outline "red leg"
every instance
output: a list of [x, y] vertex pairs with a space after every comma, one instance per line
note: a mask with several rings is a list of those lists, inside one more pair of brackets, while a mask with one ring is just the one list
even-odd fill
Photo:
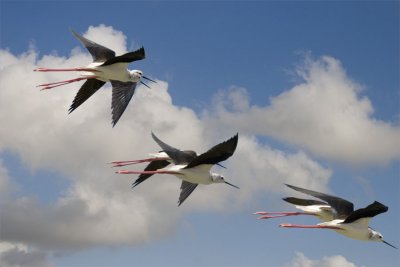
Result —
[[280, 224], [279, 227], [292, 228], [310, 228], [315, 229], [313, 228], [325, 229], [342, 230], [343, 230], [342, 228], [333, 226], [317, 225], [306, 225], [288, 224]]
[[115, 165], [112, 167], [120, 167], [135, 164], [147, 162], [157, 161], [162, 160], [166, 160], [170, 158], [160, 158], [152, 157], [154, 158], [150, 158], [138, 160], [120, 161], [112, 161], [111, 164]]
[[57, 87], [71, 83], [76, 82], [83, 80], [94, 78], [96, 78], [96, 76], [88, 76], [86, 77], [81, 77], [68, 80], [58, 82], [43, 84], [38, 85], [37, 87], [44, 87], [40, 89], [42, 90], [45, 90]]
[[263, 215], [258, 218], [259, 219], [266, 219], [282, 217], [290, 216], [305, 215], [316, 215], [312, 213], [302, 212], [257, 212], [254, 214]]
[[77, 67], [79, 68], [72, 68], [58, 69], [44, 68], [40, 68], [34, 69], [34, 71], [45, 72], [54, 72], [61, 71], [59, 72], [70, 71], [83, 71], [92, 72], [96, 72], [99, 70], [96, 70], [88, 68], [81, 68]]
[[160, 170], [156, 171], [135, 171], [121, 170], [116, 172], [118, 174], [171, 174], [173, 175], [180, 174], [179, 172], [169, 171], [164, 171]]

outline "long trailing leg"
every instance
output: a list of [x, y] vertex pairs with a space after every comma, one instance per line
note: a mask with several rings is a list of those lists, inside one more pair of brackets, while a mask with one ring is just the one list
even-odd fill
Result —
[[253, 214], [258, 215], [262, 215], [257, 219], [266, 219], [284, 217], [290, 216], [305, 215], [314, 215], [316, 214], [305, 212], [256, 212]]
[[89, 76], [85, 77], [81, 77], [68, 80], [57, 82], [49, 83], [45, 84], [41, 84], [36, 87], [42, 87], [41, 90], [45, 90], [50, 89], [64, 85], [71, 83], [76, 82], [83, 80], [94, 78], [96, 78], [96, 76]]
[[92, 72], [96, 72], [99, 70], [95, 70], [90, 68], [82, 68], [78, 67], [76, 68], [63, 68], [59, 69], [49, 68], [38, 68], [34, 69], [34, 71], [43, 72], [57, 72], [74, 71], [83, 71]]
[[[40, 90], [45, 90], [75, 82], [76, 82], [87, 79], [96, 78], [96, 77], [97, 76], [93, 75], [91, 76], [81, 77], [63, 81], [38, 85], [37, 87], [44, 87]], [[60, 69], [44, 68], [40, 68], [34, 69], [34, 71], [43, 72], [58, 72], [75, 71], [79, 71], [90, 72], [94, 73], [99, 71], [89, 68], [84, 68], [78, 67], [76, 68], [64, 68]]]
[[326, 229], [339, 230], [343, 230], [342, 228], [333, 226], [321, 225], [305, 225], [291, 224], [283, 223], [285, 224], [280, 224], [279, 227], [290, 228], [302, 228], [319, 229]]
[[114, 165], [112, 166], [114, 167], [119, 167], [136, 164], [147, 162], [160, 161], [170, 159], [168, 158], [152, 157], [154, 158], [149, 158], [137, 160], [119, 161], [113, 161], [109, 163]]
[[180, 174], [179, 172], [171, 171], [158, 170], [156, 171], [132, 171], [124, 170], [120, 170], [115, 172], [118, 174], [170, 174], [174, 175], [176, 174]]

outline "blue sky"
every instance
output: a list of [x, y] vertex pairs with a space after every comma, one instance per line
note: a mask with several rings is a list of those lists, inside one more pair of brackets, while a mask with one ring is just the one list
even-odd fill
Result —
[[[399, 252], [383, 244], [351, 240], [330, 231], [277, 228], [283, 222], [314, 224], [316, 219], [295, 217], [260, 222], [252, 213], [258, 210], [294, 210], [280, 199], [294, 193], [282, 185], [287, 183], [333, 193], [354, 202], [356, 207], [363, 207], [377, 200], [389, 206], [389, 211], [371, 220], [371, 226], [381, 232], [388, 241], [400, 247], [400, 232], [394, 222], [400, 222], [399, 195], [400, 153], [399, 102], [399, 1], [393, 1], [284, 1], [231, 1], [149, 1], [0, 1], [0, 67], [1, 97], [0, 163], [1, 223], [0, 261], [5, 266], [29, 266], [26, 262], [41, 266], [273, 266], [397, 266], [400, 261]], [[79, 86], [74, 84], [41, 93], [35, 86], [41, 83], [59, 81], [71, 74], [47, 74], [30, 72], [37, 67], [71, 67], [88, 64], [91, 58], [72, 35], [70, 28], [119, 52], [145, 47], [146, 59], [130, 65], [159, 82], [150, 89], [140, 87], [117, 126], [111, 130], [109, 86], [68, 116], [67, 110]], [[176, 148], [203, 150], [239, 132], [239, 146], [234, 156], [226, 162], [227, 170], [222, 170], [231, 182], [242, 187], [238, 192], [220, 184], [201, 187], [180, 207], [176, 207], [180, 183], [173, 177], [155, 177], [131, 191], [130, 186], [135, 177], [119, 176], [105, 163], [112, 160], [141, 158], [158, 149], [150, 137], [151, 129]]]

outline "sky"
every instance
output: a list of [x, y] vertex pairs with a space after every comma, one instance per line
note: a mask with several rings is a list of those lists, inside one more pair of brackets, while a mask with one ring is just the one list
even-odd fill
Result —
[[[285, 196], [305, 196], [286, 187], [286, 183], [336, 195], [353, 202], [356, 208], [362, 208], [376, 200], [388, 206], [390, 210], [371, 219], [370, 226], [383, 234], [385, 240], [400, 248], [400, 195], [400, 178], [399, 1], [393, 1], [118, 1], [36, 1], [0, 0], [0, 219], [0, 267], [202, 266], [327, 267], [339, 266], [392, 267], [400, 264], [400, 252], [382, 243], [352, 240], [327, 229], [279, 229], [279, 223], [314, 224], [320, 222], [315, 218], [290, 217], [258, 221], [255, 211], [295, 211], [294, 207], [281, 200]], [[109, 83], [70, 115], [67, 111], [80, 85], [76, 83], [42, 92], [36, 85], [77, 77], [78, 73], [39, 73], [32, 70], [38, 67], [68, 68], [88, 65], [92, 58], [71, 33], [71, 29], [121, 54], [145, 46], [146, 59], [129, 64], [129, 69], [141, 69], [145, 75], [157, 81], [150, 89], [139, 85], [127, 109], [116, 126], [111, 128], [111, 88]], [[234, 155], [223, 163], [226, 169], [215, 166], [213, 170], [223, 174], [229, 182], [239, 186], [240, 190], [221, 184], [199, 186], [181, 207], [177, 207], [180, 182], [176, 177], [157, 175], [132, 190], [133, 175], [118, 175], [108, 162], [115, 160], [140, 159], [159, 149], [151, 137], [151, 130], [167, 143], [181, 149], [191, 149], [202, 152], [239, 132], [239, 143]], [[142, 165], [133, 165], [128, 169], [141, 170]]]

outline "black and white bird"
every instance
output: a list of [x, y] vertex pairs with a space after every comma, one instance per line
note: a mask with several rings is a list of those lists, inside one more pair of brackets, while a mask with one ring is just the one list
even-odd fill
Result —
[[[320, 221], [324, 222], [333, 220], [335, 217], [335, 211], [328, 203], [318, 200], [312, 199], [308, 199], [293, 197], [287, 197], [282, 199], [291, 204], [295, 205], [295, 209], [296, 208], [302, 211], [300, 212], [272, 212], [258, 211], [253, 214], [260, 215], [259, 219], [267, 219], [283, 217], [292, 216], [304, 215], [308, 215], [317, 217]], [[349, 203], [349, 201], [342, 199], [340, 200], [344, 202]]]
[[69, 109], [69, 114], [80, 106], [108, 81], [112, 84], [112, 122], [113, 128], [118, 121], [125, 110], [135, 92], [138, 81], [148, 87], [141, 79], [142, 78], [155, 82], [155, 81], [144, 76], [142, 70], [131, 70], [127, 69], [129, 63], [135, 61], [145, 59], [145, 51], [143, 47], [135, 51], [124, 54], [119, 56], [112, 50], [96, 43], [72, 31], [73, 35], [84, 45], [92, 56], [94, 62], [84, 67], [69, 68], [63, 69], [38, 68], [34, 71], [46, 72], [53, 71], [77, 71], [82, 72], [81, 77], [63, 81], [37, 85], [43, 89], [41, 90], [49, 89], [79, 81], [86, 80], [79, 90], [72, 103]]
[[[323, 202], [310, 202], [311, 206], [306, 203], [310, 200], [298, 199], [290, 203], [301, 203], [304, 208], [304, 206], [313, 207], [319, 206], [323, 208], [317, 208], [313, 211], [306, 211], [307, 214], [314, 215], [320, 218], [323, 222], [316, 225], [281, 224], [278, 226], [288, 228], [304, 228], [327, 229], [331, 229], [342, 235], [354, 239], [366, 241], [373, 241], [382, 242], [394, 248], [397, 248], [384, 240], [382, 234], [369, 227], [369, 223], [371, 218], [377, 215], [388, 211], [388, 207], [376, 201], [364, 208], [354, 210], [354, 204], [339, 197], [334, 196], [286, 184], [289, 187], [295, 190], [323, 200]], [[320, 214], [325, 213], [325, 215]]]
[[[122, 170], [115, 172], [121, 174], [140, 174], [139, 178], [134, 182], [133, 187], [144, 181], [154, 174], [170, 174], [175, 176], [182, 180], [180, 196], [178, 202], [178, 206], [182, 204], [186, 198], [190, 195], [199, 184], [225, 183], [238, 189], [238, 187], [226, 181], [222, 175], [211, 171], [212, 166], [231, 157], [235, 151], [238, 141], [238, 134], [228, 140], [213, 147], [203, 154], [198, 155], [193, 151], [183, 151], [175, 148], [163, 142], [152, 133], [152, 137], [162, 149], [162, 152], [151, 158], [136, 161], [114, 162], [115, 166], [123, 166], [130, 163], [151, 162], [144, 171], [134, 171]], [[167, 168], [162, 169], [171, 163], [174, 163]]]

